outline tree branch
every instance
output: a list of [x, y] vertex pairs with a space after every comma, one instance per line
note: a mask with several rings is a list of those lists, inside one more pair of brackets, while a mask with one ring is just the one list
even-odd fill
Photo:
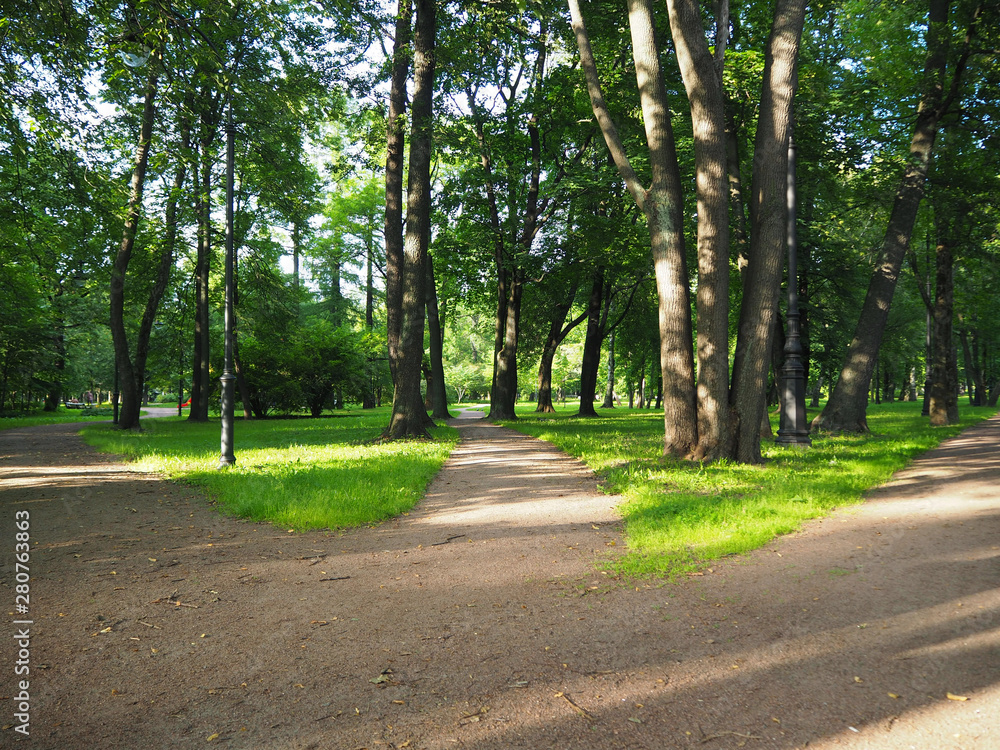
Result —
[[642, 208], [645, 203], [645, 190], [633, 168], [626, 153], [618, 130], [612, 119], [602, 92], [600, 81], [589, 38], [580, 8], [579, 0], [568, 0], [572, 26], [579, 48], [581, 67], [583, 68], [593, 110], [612, 157], [627, 188], [638, 206]]

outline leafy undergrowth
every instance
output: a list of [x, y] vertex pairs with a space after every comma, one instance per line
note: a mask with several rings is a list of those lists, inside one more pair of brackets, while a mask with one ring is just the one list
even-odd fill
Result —
[[121, 432], [106, 426], [90, 426], [83, 431], [84, 440], [97, 448], [133, 459], [139, 470], [161, 473], [208, 491], [226, 512], [241, 517], [297, 530], [357, 526], [375, 523], [409, 510], [420, 500], [430, 479], [436, 474], [458, 440], [458, 431], [448, 427], [433, 428], [431, 441], [410, 440], [387, 443], [373, 443], [390, 419], [388, 409], [344, 413], [332, 418], [250, 421], [237, 420], [234, 431], [236, 465], [219, 471], [220, 425], [216, 421], [200, 424], [172, 419], [143, 420], [143, 433]]
[[663, 413], [624, 409], [600, 410], [597, 418], [578, 418], [568, 406], [557, 415], [534, 415], [525, 404], [522, 418], [506, 425], [548, 441], [586, 462], [602, 479], [608, 493], [621, 494], [628, 552], [613, 564], [615, 572], [626, 576], [679, 575], [726, 555], [747, 552], [799, 527], [803, 521], [827, 514], [831, 509], [860, 502], [866, 491], [883, 483], [916, 456], [969, 426], [993, 415], [996, 409], [962, 407], [960, 425], [932, 428], [920, 414], [921, 403], [870, 405], [868, 412], [869, 435], [813, 435], [813, 447], [806, 449], [763, 443], [764, 466], [750, 466], [724, 462], [701, 464], [662, 457]]

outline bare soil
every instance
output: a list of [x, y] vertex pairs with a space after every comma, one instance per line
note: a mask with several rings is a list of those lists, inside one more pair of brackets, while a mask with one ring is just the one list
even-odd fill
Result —
[[[299, 533], [224, 517], [199, 492], [132, 469], [83, 445], [70, 425], [0, 432], [0, 538], [6, 623], [0, 633], [0, 747], [75, 748], [484, 748], [886, 748], [1000, 748], [1000, 419], [993, 418], [919, 459], [860, 506], [845, 509], [745, 556], [732, 557], [680, 582], [614, 580], [598, 564], [623, 549], [614, 497], [603, 494], [587, 468], [542, 442], [481, 422], [457, 421], [464, 439], [413, 513], [375, 528]], [[22, 615], [15, 611], [15, 513], [30, 511], [30, 609]], [[17, 620], [30, 619], [30, 675], [15, 677]], [[30, 681], [30, 736], [16, 732], [19, 679]]]

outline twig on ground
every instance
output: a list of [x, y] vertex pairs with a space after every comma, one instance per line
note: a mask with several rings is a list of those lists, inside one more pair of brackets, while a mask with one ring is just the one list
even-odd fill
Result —
[[195, 608], [199, 608], [199, 605], [189, 604], [178, 601], [174, 599], [174, 594], [170, 597], [162, 597], [158, 599], [154, 600], [150, 602], [151, 604], [158, 603], [168, 603], [180, 607]]
[[763, 738], [755, 735], [730, 731], [723, 731], [710, 735], [704, 736], [700, 741], [701, 743], [705, 743], [715, 739], [718, 739], [725, 736], [731, 736], [749, 739], [762, 740]]
[[452, 540], [465, 537], [465, 534], [458, 534], [460, 535], [449, 536], [445, 541], [432, 544], [431, 546], [439, 546], [447, 544], [451, 542]]
[[555, 697], [561, 697], [573, 707], [583, 717], [591, 721], [596, 721], [595, 717], [583, 708], [577, 704], [568, 696], [564, 692], [555, 693]]

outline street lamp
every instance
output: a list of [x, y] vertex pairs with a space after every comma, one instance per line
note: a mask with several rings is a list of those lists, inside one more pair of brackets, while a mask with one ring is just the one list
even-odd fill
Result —
[[803, 352], [800, 334], [800, 315], [798, 305], [797, 243], [796, 226], [795, 144], [790, 136], [788, 148], [787, 205], [788, 287], [788, 309], [787, 313], [788, 329], [784, 350], [785, 362], [781, 370], [781, 392], [782, 404], [779, 428], [776, 439], [777, 444], [809, 446], [811, 442], [806, 423], [805, 394], [806, 374], [802, 359]]

